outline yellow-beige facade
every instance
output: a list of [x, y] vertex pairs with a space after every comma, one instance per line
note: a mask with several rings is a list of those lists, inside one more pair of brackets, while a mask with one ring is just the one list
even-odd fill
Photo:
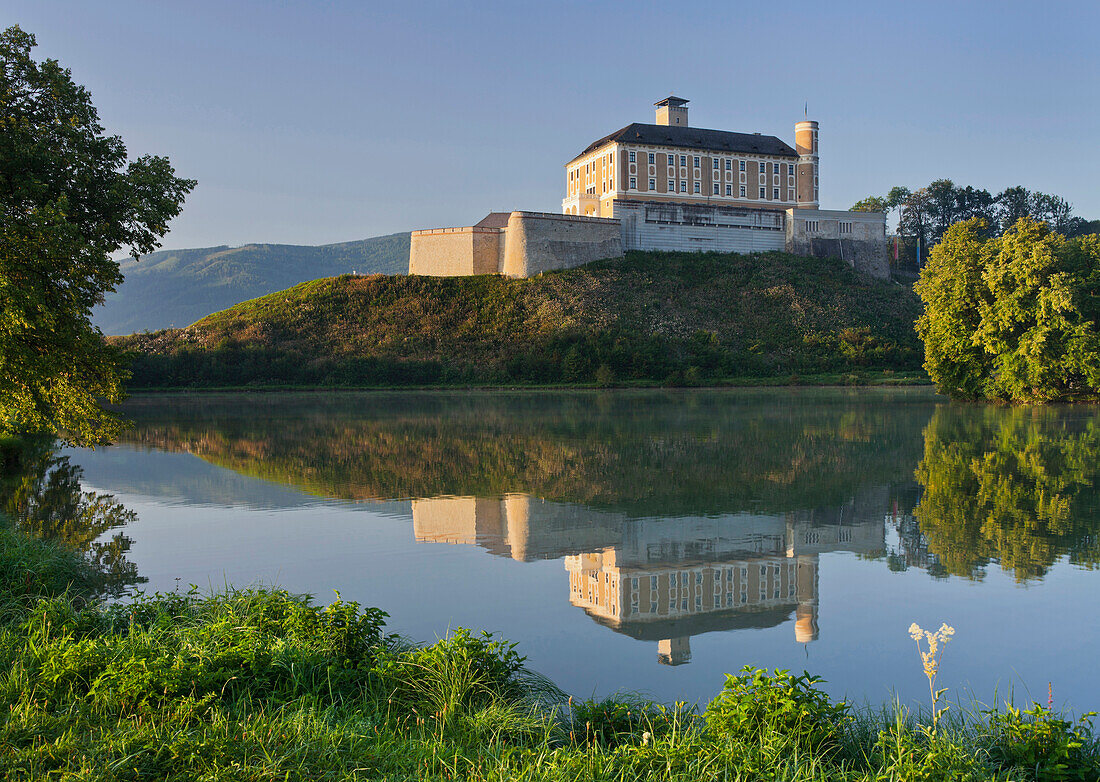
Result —
[[688, 121], [687, 100], [671, 96], [657, 103], [656, 125], [633, 123], [595, 142], [566, 165], [566, 195], [561, 205], [564, 214], [616, 218], [616, 202], [643, 201], [733, 206], [781, 211], [793, 208], [816, 208], [818, 204], [818, 122], [806, 120], [795, 125], [795, 148], [774, 136], [692, 128]]

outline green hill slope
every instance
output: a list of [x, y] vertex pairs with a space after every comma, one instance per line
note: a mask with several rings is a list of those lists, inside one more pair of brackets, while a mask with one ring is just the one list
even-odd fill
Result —
[[402, 233], [343, 243], [318, 246], [252, 244], [236, 248], [222, 247], [158, 251], [145, 256], [139, 261], [128, 260], [121, 265], [126, 280], [94, 314], [94, 321], [106, 334], [127, 334], [139, 331], [186, 326], [207, 315], [246, 300], [284, 289], [301, 282], [353, 272], [366, 273], [400, 274], [407, 270], [410, 234]]
[[521, 280], [498, 277], [347, 276], [313, 281], [215, 313], [187, 328], [121, 338], [115, 342], [134, 354], [133, 387], [220, 386], [258, 384], [387, 386], [451, 384], [660, 382], [682, 384], [717, 382], [726, 378], [920, 370], [921, 348], [912, 328], [919, 302], [910, 289], [857, 275], [842, 262], [771, 253], [748, 256], [729, 254], [631, 253], [625, 258]]

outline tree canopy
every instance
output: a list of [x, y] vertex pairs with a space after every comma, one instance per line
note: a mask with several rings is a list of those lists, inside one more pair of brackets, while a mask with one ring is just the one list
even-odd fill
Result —
[[118, 431], [119, 421], [100, 405], [121, 399], [123, 375], [118, 353], [107, 345], [90, 320], [91, 309], [121, 282], [119, 263], [111, 257], [123, 249], [135, 258], [155, 249], [195, 182], [177, 177], [167, 158], [148, 155], [129, 160], [121, 137], [106, 134], [87, 90], [73, 81], [70, 71], [54, 60], [36, 62], [31, 56], [36, 38], [15, 25], [0, 33], [0, 432], [55, 431], [71, 443], [107, 442]]
[[925, 367], [941, 392], [960, 399], [987, 399], [1017, 402], [1037, 402], [1089, 398], [1100, 396], [1100, 237], [1094, 234], [1070, 239], [1051, 230], [1046, 224], [1024, 217], [1001, 237], [991, 236], [988, 222], [977, 217], [951, 226], [932, 250], [915, 289], [925, 305], [916, 329], [925, 346]]
[[1099, 221], [1088, 221], [1073, 215], [1071, 204], [1061, 197], [1027, 189], [1022, 186], [1010, 187], [995, 195], [984, 189], [959, 185], [949, 179], [937, 179], [925, 187], [914, 190], [904, 187], [893, 187], [885, 197], [869, 196], [853, 205], [852, 211], [882, 211], [888, 213], [897, 208], [897, 231], [902, 236], [919, 240], [923, 258], [932, 246], [940, 242], [947, 229], [955, 223], [979, 217], [987, 223], [983, 229], [987, 236], [1000, 236], [1009, 230], [1023, 217], [1044, 223], [1054, 231], [1070, 237], [1079, 236], [1100, 231]]

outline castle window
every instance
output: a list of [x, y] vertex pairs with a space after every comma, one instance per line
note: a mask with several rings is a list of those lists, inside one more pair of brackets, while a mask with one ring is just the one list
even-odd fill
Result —
[[713, 186], [713, 194], [715, 195], [719, 195], [720, 191], [720, 186], [718, 183], [714, 183]]
[[720, 166], [720, 160], [717, 158], [713, 158], [712, 163], [713, 161], [713, 169], [715, 170], [719, 170]]
[[761, 199], [765, 199], [766, 197], [766, 188], [760, 186], [759, 191], [759, 198]]
[[697, 168], [700, 166], [700, 159], [698, 156], [694, 156], [693, 159], [693, 166]]
[[680, 180], [680, 192], [686, 193], [687, 191], [687, 185], [686, 180]]
[[747, 194], [746, 193], [746, 186], [742, 185], [740, 187], [740, 192], [739, 194], [741, 198], [745, 198]]
[[636, 156], [635, 151], [630, 151], [629, 154], [629, 162], [633, 163], [636, 162]]
[[759, 173], [766, 173], [766, 163], [762, 161], [760, 162], [759, 163]]
[[648, 189], [651, 191], [656, 190], [655, 179], [652, 179], [652, 178], [648, 180]]
[[852, 223], [848, 222], [839, 222], [839, 233], [843, 234], [852, 232]]
[[779, 198], [779, 192], [780, 192], [779, 188], [773, 188], [773, 193], [772, 198], [778, 200]]
[[682, 167], [686, 166], [686, 156], [681, 154], [680, 159], [680, 166]]
[[739, 164], [739, 170], [742, 172], [746, 171], [746, 161], [740, 159]]
[[732, 162], [730, 159], [726, 159], [725, 162], [725, 170], [730, 171], [732, 166]]
[[633, 190], [637, 188], [637, 181], [636, 177], [629, 177], [629, 188]]
[[732, 196], [732, 185], [728, 184], [727, 184], [725, 188], [725, 195], [728, 196]]
[[700, 188], [701, 183], [699, 181], [695, 181], [694, 184], [694, 193], [698, 195], [701, 191], [701, 186]]
[[806, 221], [805, 226], [807, 231], [811, 231], [814, 232], [818, 231], [818, 221]]
[[655, 164], [655, 154], [653, 153], [648, 153], [648, 162], [651, 166]]
[[667, 191], [670, 192], [675, 192], [676, 189], [675, 184], [675, 180], [668, 180]]

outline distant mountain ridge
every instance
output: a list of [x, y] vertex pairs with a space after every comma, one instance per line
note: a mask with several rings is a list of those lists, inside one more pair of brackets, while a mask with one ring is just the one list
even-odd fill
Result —
[[235, 247], [224, 246], [158, 251], [142, 257], [139, 261], [127, 260], [120, 265], [126, 281], [93, 313], [93, 322], [106, 334], [127, 334], [173, 327], [184, 327], [208, 315], [247, 300], [285, 289], [303, 282], [355, 272], [362, 274], [404, 274], [408, 269], [409, 233], [405, 232], [355, 241], [316, 246], [269, 244], [251, 244]]

